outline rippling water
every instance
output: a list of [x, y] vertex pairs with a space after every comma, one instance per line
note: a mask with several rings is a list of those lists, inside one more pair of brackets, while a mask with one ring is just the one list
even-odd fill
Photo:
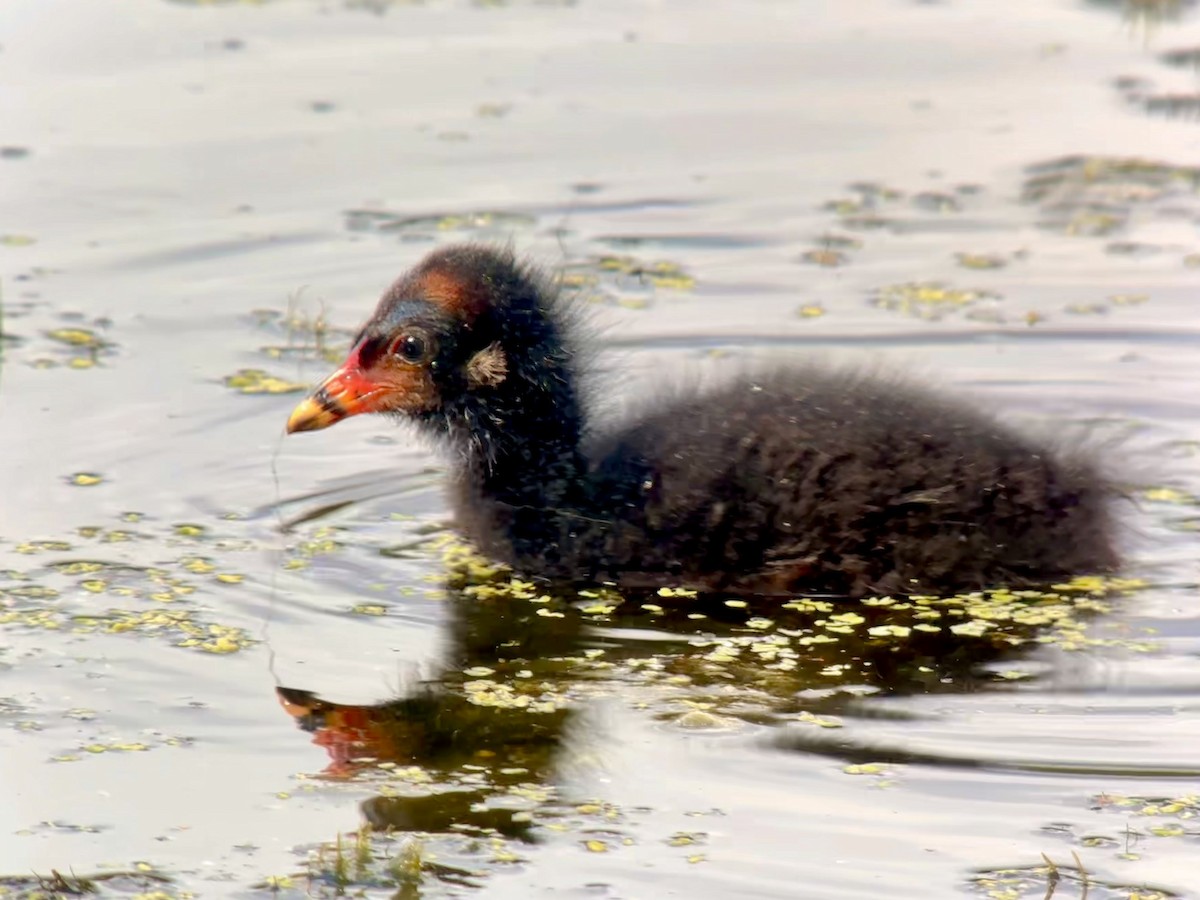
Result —
[[[1196, 118], [1200, 25], [1191, 3], [629, 2], [125, 2], [9, 0], [0, 11], [0, 459], [0, 892], [78, 891], [85, 875], [102, 894], [456, 896], [921, 898], [1188, 897], [1200, 896], [1200, 606], [1196, 598], [1200, 499], [1199, 135]], [[442, 459], [385, 421], [353, 421], [322, 435], [280, 440], [295, 393], [326, 372], [387, 282], [434, 245], [469, 238], [505, 241], [557, 268], [594, 311], [606, 411], [661, 385], [801, 356], [904, 371], [973, 397], [1028, 430], [1090, 440], [1129, 486], [1126, 581], [1107, 594], [1089, 583], [1041, 597], [824, 608], [696, 608], [671, 601], [610, 611], [603, 596], [564, 606], [466, 562], [446, 584]]]

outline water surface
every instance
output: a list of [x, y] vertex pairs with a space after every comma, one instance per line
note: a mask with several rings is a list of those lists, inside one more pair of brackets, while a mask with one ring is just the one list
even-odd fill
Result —
[[[1200, 252], [1200, 137], [1195, 112], [1200, 24], [1190, 4], [1105, 3], [717, 2], [126, 2], [10, 0], [0, 12], [0, 288], [4, 314], [0, 394], [0, 876], [12, 892], [78, 889], [69, 874], [125, 873], [96, 883], [98, 891], [251, 897], [265, 891], [414, 896], [783, 897], [1045, 897], [1054, 860], [1060, 896], [1082, 896], [1077, 854], [1092, 898], [1200, 896], [1200, 642], [1196, 530], [1200, 517], [1200, 318], [1194, 308]], [[1130, 488], [1127, 576], [1141, 584], [1080, 612], [1081, 630], [1033, 619], [919, 643], [764, 644], [777, 628], [823, 634], [809, 610], [775, 611], [766, 627], [727, 607], [700, 621], [666, 610], [579, 620], [555, 605], [444, 587], [444, 554], [425, 542], [446, 523], [442, 460], [386, 421], [350, 421], [325, 434], [280, 439], [295, 392], [324, 375], [385, 284], [434, 245], [469, 238], [505, 241], [565, 273], [594, 310], [609, 409], [671, 380], [710, 379], [758, 362], [803, 357], [912, 371], [1035, 432], [1090, 436]], [[850, 629], [912, 626], [911, 613], [873, 606]]]

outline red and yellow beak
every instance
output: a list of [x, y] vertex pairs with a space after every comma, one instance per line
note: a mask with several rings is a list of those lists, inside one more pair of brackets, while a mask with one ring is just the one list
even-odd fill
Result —
[[344, 363], [308, 396], [295, 407], [288, 420], [286, 430], [291, 433], [324, 429], [350, 416], [379, 411], [388, 408], [387, 399], [390, 387], [372, 378], [360, 365], [359, 348], [355, 348]]

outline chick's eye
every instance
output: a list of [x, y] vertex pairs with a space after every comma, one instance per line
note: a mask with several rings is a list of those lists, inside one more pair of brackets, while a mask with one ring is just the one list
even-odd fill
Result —
[[404, 361], [410, 363], [424, 363], [431, 355], [431, 341], [423, 336], [415, 334], [406, 334], [397, 339], [392, 346], [392, 353]]

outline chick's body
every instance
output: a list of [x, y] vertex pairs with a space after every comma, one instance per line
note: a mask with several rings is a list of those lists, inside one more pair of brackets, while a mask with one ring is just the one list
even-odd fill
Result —
[[288, 430], [313, 430], [360, 412], [389, 412], [408, 419], [449, 446], [454, 471], [454, 504], [460, 529], [485, 552], [526, 574], [571, 584], [609, 582], [628, 588], [671, 586], [743, 592], [910, 593], [1044, 584], [1078, 573], [1101, 573], [1116, 567], [1111, 487], [1086, 454], [1058, 451], [1022, 435], [953, 398], [903, 382], [800, 365], [732, 380], [718, 389], [667, 398], [619, 426], [594, 431], [579, 389], [581, 330], [549, 280], [505, 251], [468, 244], [435, 251], [387, 291], [344, 365], [292, 414]]
[[[628, 587], [672, 586], [765, 593], [817, 592], [853, 595], [1041, 584], [1076, 573], [1110, 571], [1116, 564], [1105, 483], [1087, 460], [1050, 452], [954, 402], [902, 383], [806, 368], [777, 370], [673, 401], [585, 442], [580, 468], [561, 480], [554, 506], [516, 508], [494, 502], [474, 479], [461, 479], [454, 497], [458, 524], [483, 551], [522, 570], [569, 582], [611, 582]], [[529, 472], [544, 483], [543, 469]]]

